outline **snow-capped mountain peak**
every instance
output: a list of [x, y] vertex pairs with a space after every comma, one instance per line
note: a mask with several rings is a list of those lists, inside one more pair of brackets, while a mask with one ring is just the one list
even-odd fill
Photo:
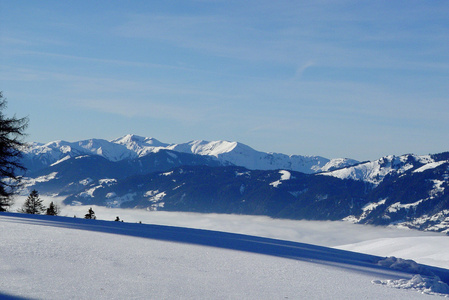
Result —
[[407, 154], [399, 156], [392, 155], [386, 156], [374, 161], [365, 162], [336, 170], [322, 173], [321, 175], [331, 176], [343, 179], [350, 179], [368, 182], [374, 185], [378, 185], [386, 176], [394, 173], [398, 174], [402, 174], [410, 170], [417, 169], [424, 165], [435, 163], [435, 160], [429, 155], [422, 155], [422, 156], [410, 154]]
[[163, 143], [156, 139], [151, 137], [145, 137], [129, 134], [122, 137], [109, 141], [112, 143], [125, 146], [129, 150], [133, 152], [136, 156], [140, 157], [152, 152], [156, 152], [161, 149], [165, 149], [170, 144]]
[[156, 139], [129, 134], [122, 137], [109, 141], [101, 139], [92, 139], [75, 142], [57, 141], [51, 142], [44, 145], [35, 143], [23, 151], [26, 166], [34, 169], [48, 166], [66, 157], [75, 157], [83, 155], [98, 155], [115, 162], [127, 159], [133, 159], [164, 150], [168, 150], [195, 155], [208, 156], [219, 161], [223, 165], [233, 165], [240, 166], [250, 169], [270, 170], [283, 169], [297, 171], [305, 173], [313, 173], [327, 171], [357, 163], [357, 161], [346, 159], [331, 160], [318, 156], [284, 155], [286, 154], [260, 152], [242, 143], [222, 140], [212, 141], [196, 140], [179, 144], [169, 144], [161, 142]]
[[221, 154], [230, 152], [234, 150], [238, 144], [237, 142], [221, 141], [214, 141], [210, 142], [204, 141], [193, 141], [195, 142], [191, 142], [192, 148], [192, 153], [197, 154], [204, 155], [208, 155], [217, 157]]
[[137, 145], [151, 147], [166, 147], [168, 144], [163, 143], [156, 139], [151, 137], [144, 137], [136, 135], [130, 134], [129, 134], [122, 137], [115, 139], [111, 141], [113, 143], [120, 144], [128, 146], [129, 145]]
[[321, 171], [326, 172], [335, 170], [343, 168], [349, 166], [358, 164], [358, 161], [352, 159], [346, 158], [336, 158], [332, 159], [321, 168]]
[[83, 149], [85, 149], [88, 154], [94, 154], [105, 157], [107, 159], [113, 161], [119, 161], [124, 159], [131, 158], [135, 157], [135, 155], [132, 151], [128, 151], [123, 145], [111, 143], [109, 141], [101, 139], [91, 139], [87, 140], [81, 141], [74, 143], [78, 146]]
[[[222, 154], [231, 152], [238, 146], [242, 147], [242, 144], [236, 142], [222, 141], [213, 141], [195, 140], [187, 143], [170, 145], [169, 149], [174, 151], [202, 155], [206, 155], [213, 156], [217, 158]], [[245, 145], [246, 149], [252, 151], [256, 151]]]

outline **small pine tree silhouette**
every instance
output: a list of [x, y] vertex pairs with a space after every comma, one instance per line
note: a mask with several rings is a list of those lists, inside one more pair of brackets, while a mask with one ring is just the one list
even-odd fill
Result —
[[96, 217], [94, 212], [91, 207], [88, 212], [85, 216], [85, 219], [96, 219]]
[[58, 215], [60, 210], [59, 211], [59, 207], [52, 202], [51, 202], [49, 207], [48, 207], [46, 211], [46, 215], [51, 215], [56, 216]]
[[38, 192], [35, 190], [33, 190], [28, 197], [19, 212], [30, 214], [43, 214], [45, 211], [45, 206], [41, 203], [44, 201], [40, 199], [39, 196]]
[[11, 118], [7, 117], [4, 111], [7, 105], [6, 98], [3, 97], [3, 92], [0, 91], [0, 175], [0, 211], [6, 211], [12, 204], [12, 197], [19, 187], [21, 178], [17, 173], [26, 169], [21, 164], [22, 158], [22, 147], [26, 146], [26, 144], [22, 138], [26, 136], [24, 132], [28, 124], [28, 118], [16, 118], [15, 116]]

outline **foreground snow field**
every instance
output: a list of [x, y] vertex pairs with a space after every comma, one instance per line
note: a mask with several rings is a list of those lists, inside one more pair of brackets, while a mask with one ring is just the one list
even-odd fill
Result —
[[[403, 272], [406, 267], [395, 270], [377, 265], [378, 257], [307, 244], [213, 231], [145, 224], [87, 220], [76, 218], [25, 215], [21, 214], [1, 213], [0, 218], [0, 230], [2, 237], [0, 248], [0, 297], [22, 297], [36, 299], [407, 299], [417, 299], [435, 297], [411, 290], [390, 288], [384, 285], [419, 288], [419, 277], [410, 282], [414, 274]], [[247, 216], [226, 216], [208, 215], [202, 219], [223, 224], [241, 221]], [[318, 229], [320, 222], [314, 222], [315, 232], [323, 232], [333, 226], [324, 221], [325, 229]], [[422, 238], [422, 233], [415, 236], [408, 231], [399, 231], [404, 238]], [[270, 220], [264, 219], [253, 228], [262, 228], [265, 223], [270, 224]], [[202, 217], [187, 214], [185, 222]], [[293, 231], [295, 221], [286, 221], [289, 226]], [[444, 276], [447, 270], [433, 269]], [[174, 214], [180, 223], [183, 214]], [[438, 287], [443, 289], [448, 286], [441, 283]], [[282, 230], [272, 229], [271, 235]], [[448, 237], [432, 235], [442, 240]], [[273, 220], [272, 226], [279, 220]]]
[[[449, 269], [449, 237], [443, 234], [405, 229], [359, 225], [346, 222], [316, 221], [300, 221], [280, 219], [274, 219], [263, 216], [251, 216], [216, 214], [207, 214], [149, 211], [143, 210], [108, 208], [100, 206], [92, 206], [99, 220], [114, 220], [118, 216], [126, 222], [142, 222], [148, 224], [153, 224], [212, 230], [252, 235], [330, 247], [381, 256], [394, 256], [414, 260], [420, 263]], [[61, 208], [61, 216], [72, 216], [82, 217], [86, 214], [90, 206], [66, 206], [62, 204], [63, 198], [41, 196], [46, 206], [52, 201], [58, 204]], [[17, 197], [11, 210], [16, 211], [24, 203], [26, 196]]]

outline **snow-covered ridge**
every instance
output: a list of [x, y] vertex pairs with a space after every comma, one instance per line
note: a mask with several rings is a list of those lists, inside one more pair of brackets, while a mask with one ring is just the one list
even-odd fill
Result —
[[202, 155], [206, 155], [214, 157], [224, 164], [230, 164], [245, 167], [249, 169], [271, 170], [280, 169], [286, 169], [308, 173], [312, 173], [319, 172], [331, 160], [317, 156], [312, 156], [288, 155], [277, 153], [268, 153], [257, 151], [246, 145], [238, 142], [218, 141], [192, 141], [185, 144], [177, 144], [169, 146], [168, 149], [180, 152]]
[[134, 153], [139, 157], [146, 155], [152, 152], [156, 152], [162, 149], [166, 149], [169, 145], [161, 142], [154, 138], [143, 137], [135, 135], [128, 134], [126, 136], [112, 140], [111, 143], [122, 145], [126, 147], [129, 150]]
[[50, 165], [59, 161], [64, 158], [77, 157], [83, 155], [90, 155], [95, 154], [104, 157], [109, 160], [114, 161], [118, 161], [123, 159], [137, 157], [136, 153], [128, 149], [123, 145], [100, 139], [92, 139], [75, 142], [60, 141], [62, 140], [50, 142], [46, 144], [42, 144], [32, 143], [29, 147], [24, 149], [23, 151], [25, 158], [37, 157], [44, 164]]
[[332, 171], [322, 173], [319, 175], [333, 176], [342, 179], [350, 179], [368, 182], [374, 185], [378, 185], [388, 175], [393, 173], [402, 174], [412, 169], [417, 168], [414, 172], [420, 172], [437, 167], [447, 161], [437, 162], [428, 155], [421, 156], [410, 154], [398, 156], [391, 155], [383, 157], [377, 160], [363, 163]]
[[41, 166], [48, 166], [69, 158], [84, 155], [99, 155], [111, 161], [120, 161], [126, 159], [133, 159], [163, 150], [169, 150], [197, 155], [209, 156], [219, 161], [224, 165], [235, 165], [245, 167], [249, 169], [271, 170], [284, 169], [309, 173], [328, 171], [354, 164], [358, 161], [344, 158], [330, 159], [318, 156], [289, 155], [278, 153], [267, 153], [258, 151], [242, 143], [226, 141], [207, 141], [199, 140], [178, 144], [169, 144], [158, 141], [157, 139], [132, 135], [128, 135], [109, 141], [101, 139], [92, 139], [75, 142], [56, 141], [45, 144], [34, 143], [23, 151], [26, 160], [33, 161], [38, 161]]
[[419, 168], [413, 171], [414, 173], [418, 173], [423, 172], [430, 169], [433, 169], [445, 163], [448, 163], [449, 161], [445, 160], [444, 161], [432, 162], [430, 162]]

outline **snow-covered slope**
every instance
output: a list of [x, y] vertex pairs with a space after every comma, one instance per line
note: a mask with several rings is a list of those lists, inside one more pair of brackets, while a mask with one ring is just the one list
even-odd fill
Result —
[[[435, 160], [429, 155], [421, 156], [409, 154], [397, 156], [392, 155], [383, 157], [377, 160], [366, 162], [332, 171], [321, 173], [321, 175], [331, 176], [343, 179], [350, 179], [368, 182], [377, 186], [387, 175], [396, 174], [402, 174], [409, 170], [418, 168], [423, 165], [435, 163]], [[429, 167], [435, 167], [438, 165], [429, 165]]]
[[117, 143], [112, 143], [108, 141], [100, 139], [91, 139], [76, 142], [58, 141], [51, 142], [46, 144], [34, 143], [23, 149], [24, 158], [26, 162], [30, 161], [37, 162], [43, 166], [47, 166], [67, 157], [75, 157], [85, 155], [99, 155], [111, 161], [117, 161], [125, 159], [138, 157], [134, 151], [130, 150], [124, 145]]
[[449, 268], [449, 257], [447, 249], [449, 248], [449, 238], [441, 236], [423, 235], [424, 236], [394, 237], [373, 239], [351, 244], [342, 245], [335, 247], [339, 249], [376, 255], [383, 256], [392, 256], [412, 259], [424, 264], [440, 266], [440, 267]]
[[207, 155], [215, 157], [224, 164], [230, 164], [247, 168], [253, 170], [264, 170], [287, 169], [307, 173], [314, 173], [323, 169], [330, 160], [319, 156], [312, 156], [288, 155], [277, 153], [266, 153], [257, 151], [246, 145], [237, 142], [219, 141], [207, 142], [209, 141], [194, 141], [184, 144], [178, 144], [168, 147], [175, 151], [203, 155]]
[[359, 162], [355, 160], [347, 158], [334, 158], [332, 159], [322, 167], [320, 171], [325, 172], [331, 171], [358, 164]]
[[33, 143], [23, 151], [25, 165], [31, 169], [41, 168], [56, 163], [62, 159], [84, 155], [99, 155], [111, 161], [118, 161], [140, 157], [165, 149], [179, 152], [213, 157], [224, 165], [234, 165], [256, 170], [266, 170], [287, 169], [307, 173], [313, 173], [331, 170], [358, 163], [354, 160], [340, 158], [331, 160], [318, 156], [287, 155], [278, 153], [266, 153], [257, 151], [246, 145], [237, 142], [221, 141], [204, 141], [200, 140], [177, 144], [169, 144], [163, 143], [153, 138], [142, 137], [134, 135], [128, 135], [109, 141], [98, 139], [92, 139], [75, 142], [57, 141], [44, 144]]
[[143, 137], [135, 135], [128, 134], [128, 135], [112, 140], [111, 143], [125, 146], [125, 147], [136, 155], [140, 157], [147, 155], [149, 153], [156, 152], [162, 149], [166, 149], [170, 145], [161, 142], [154, 138]]
[[[448, 292], [449, 286], [436, 279], [414, 274], [416, 270], [437, 271], [444, 276], [447, 272], [401, 260], [402, 264], [393, 269], [386, 263], [399, 261], [394, 258], [385, 259], [378, 257], [311, 245], [228, 233], [172, 227], [44, 216], [9, 214], [0, 214], [0, 229], [4, 233], [0, 247], [0, 269], [3, 275], [0, 284], [0, 298], [21, 297], [39, 299], [422, 299], [429, 296], [420, 293]], [[387, 288], [393, 285], [399, 289]]]

